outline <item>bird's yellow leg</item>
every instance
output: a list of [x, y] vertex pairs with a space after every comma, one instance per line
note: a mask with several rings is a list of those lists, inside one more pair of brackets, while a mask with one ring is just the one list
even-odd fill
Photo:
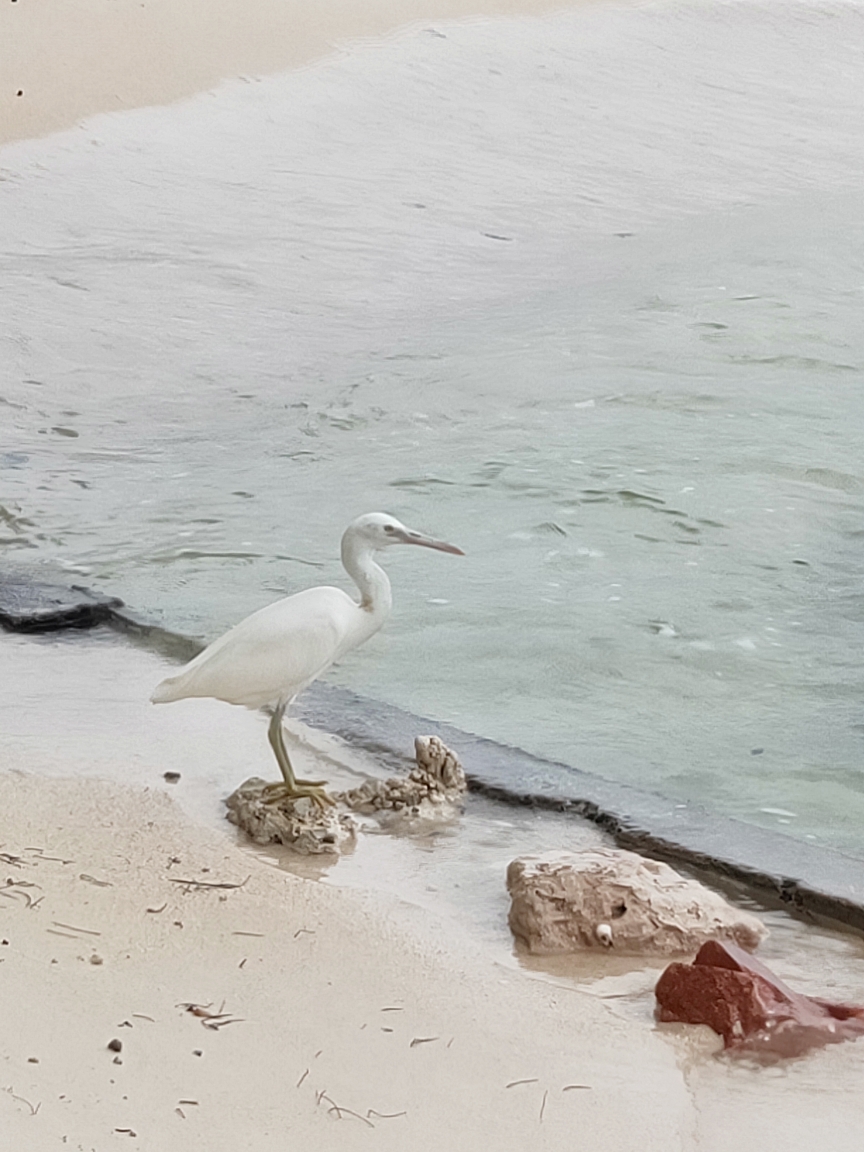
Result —
[[313, 782], [297, 779], [294, 774], [284, 742], [282, 723], [285, 705], [280, 705], [274, 712], [268, 730], [268, 738], [283, 777], [283, 782], [269, 785], [265, 788], [265, 799], [269, 802], [278, 802], [283, 799], [296, 799], [306, 796], [322, 809], [336, 804], [324, 788], [326, 781]]
[[326, 784], [326, 781], [313, 782], [297, 779], [294, 775], [293, 770], [284, 741], [284, 734], [281, 723], [285, 708], [284, 704], [277, 711], [271, 721], [268, 735], [285, 781], [291, 787], [315, 787], [319, 788]]

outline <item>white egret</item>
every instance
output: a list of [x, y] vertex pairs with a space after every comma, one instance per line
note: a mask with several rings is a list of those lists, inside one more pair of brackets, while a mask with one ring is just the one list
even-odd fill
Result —
[[369, 513], [356, 518], [345, 531], [341, 544], [341, 562], [360, 590], [359, 604], [339, 588], [324, 586], [312, 588], [280, 600], [250, 615], [206, 648], [176, 675], [166, 678], [156, 687], [150, 699], [157, 704], [193, 697], [210, 697], [251, 708], [274, 707], [267, 735], [285, 782], [268, 786], [268, 800], [308, 796], [321, 807], [335, 803], [324, 788], [324, 783], [296, 779], [285, 746], [281, 722], [286, 709], [299, 693], [348, 652], [366, 641], [382, 627], [392, 607], [391, 588], [387, 575], [373, 558], [375, 553], [394, 544], [412, 544], [463, 556], [461, 549], [409, 529], [393, 517], [382, 513]]

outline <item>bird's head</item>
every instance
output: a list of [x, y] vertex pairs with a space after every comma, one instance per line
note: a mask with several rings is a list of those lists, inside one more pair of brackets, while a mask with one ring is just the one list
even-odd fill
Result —
[[360, 541], [373, 551], [381, 550], [395, 544], [413, 544], [457, 555], [465, 555], [460, 548], [410, 529], [393, 517], [384, 513], [368, 513], [357, 518], [351, 523], [346, 531], [344, 539], [352, 538]]

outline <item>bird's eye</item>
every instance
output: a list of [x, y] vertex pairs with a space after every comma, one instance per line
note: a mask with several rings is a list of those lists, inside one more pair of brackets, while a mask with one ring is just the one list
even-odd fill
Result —
[[384, 531], [389, 534], [393, 534], [395, 528], [391, 525], [387, 524], [388, 525], [384, 525]]

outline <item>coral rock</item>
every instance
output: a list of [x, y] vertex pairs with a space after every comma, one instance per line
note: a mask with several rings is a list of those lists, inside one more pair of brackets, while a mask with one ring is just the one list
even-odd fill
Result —
[[457, 756], [435, 736], [418, 736], [415, 740], [415, 753], [417, 765], [406, 777], [395, 777], [384, 780], [374, 779], [367, 780], [359, 787], [337, 795], [336, 799], [357, 811], [375, 813], [389, 810], [415, 816], [437, 814], [443, 807], [458, 804], [468, 786]]
[[735, 945], [712, 940], [701, 948], [692, 964], [674, 963], [666, 968], [656, 987], [658, 1021], [706, 1024], [723, 1037], [725, 1047], [749, 1053], [760, 1053], [776, 1057], [798, 1056], [812, 1048], [864, 1035], [864, 1007], [832, 1002], [796, 993], [789, 988], [764, 965]]
[[465, 791], [467, 787], [465, 775], [460, 763], [454, 752], [447, 747], [437, 736], [417, 736], [415, 740], [415, 756], [419, 772], [431, 781], [435, 788], [446, 796], [457, 796]]
[[508, 866], [507, 885], [511, 898], [509, 921], [512, 932], [534, 953], [547, 954], [578, 951], [589, 948], [607, 948], [622, 952], [664, 955], [693, 952], [709, 939], [723, 936], [747, 948], [755, 948], [768, 931], [755, 916], [732, 907], [721, 897], [695, 881], [682, 877], [667, 865], [626, 851], [599, 848], [575, 852], [561, 851], [517, 858]]
[[[241, 785], [226, 801], [228, 820], [240, 827], [257, 843], [282, 843], [303, 854], [337, 854], [355, 844], [358, 822], [350, 813], [333, 808], [321, 810], [309, 798], [265, 800], [266, 782], [254, 776]], [[416, 767], [405, 777], [367, 780], [358, 788], [333, 795], [338, 804], [356, 811], [393, 817], [450, 815], [467, 790], [466, 778], [457, 757], [436, 736], [420, 736], [415, 739]]]
[[357, 822], [348, 813], [340, 813], [333, 809], [322, 810], [305, 796], [296, 800], [284, 799], [277, 802], [269, 802], [264, 799], [264, 792], [268, 785], [264, 780], [254, 777], [244, 782], [226, 801], [228, 820], [243, 829], [258, 844], [279, 843], [288, 845], [301, 854], [338, 854], [347, 846], [355, 843]]

